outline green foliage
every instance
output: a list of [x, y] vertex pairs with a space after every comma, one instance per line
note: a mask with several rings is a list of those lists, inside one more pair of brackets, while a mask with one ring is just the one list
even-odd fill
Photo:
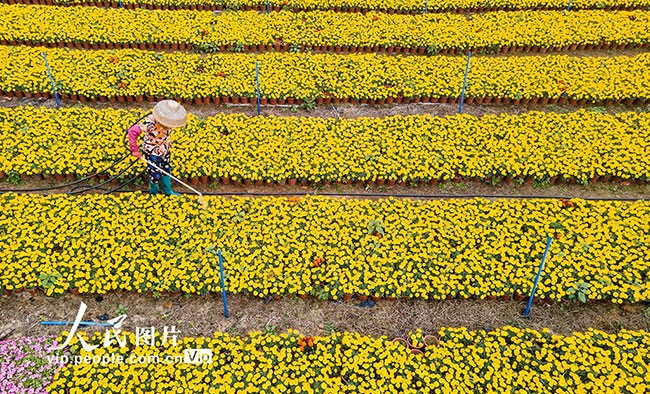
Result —
[[116, 310], [116, 315], [120, 316], [121, 315], [126, 315], [128, 311], [128, 310], [124, 305], [120, 304], [119, 305]]
[[380, 234], [381, 236], [385, 236], [385, 228], [381, 221], [379, 220], [372, 220], [369, 222], [368, 229], [368, 233], [369, 235], [373, 235]]
[[52, 273], [42, 273], [39, 275], [39, 279], [41, 282], [44, 289], [47, 289], [51, 287], [55, 284], [57, 280], [61, 278], [62, 276], [60, 273], [56, 272]]
[[567, 294], [568, 294], [570, 299], [575, 300], [579, 300], [585, 304], [587, 300], [588, 284], [583, 282], [576, 282], [572, 287], [567, 290]]
[[277, 327], [276, 325], [267, 324], [264, 329], [263, 333], [266, 335], [276, 335], [278, 334]]
[[303, 100], [303, 102], [300, 107], [307, 111], [308, 112], [310, 112], [316, 108], [316, 103], [314, 99], [312, 98], [307, 98]]
[[21, 178], [19, 173], [15, 171], [12, 170], [7, 173], [7, 182], [8, 182], [13, 185], [17, 185], [21, 182]]

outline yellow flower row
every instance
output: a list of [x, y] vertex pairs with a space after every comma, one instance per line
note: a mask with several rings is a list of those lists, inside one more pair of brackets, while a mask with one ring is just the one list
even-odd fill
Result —
[[[219, 114], [205, 119], [190, 115], [187, 126], [173, 132], [172, 162], [175, 174], [184, 177], [208, 176], [217, 179], [282, 181], [296, 178], [313, 182], [359, 180], [365, 181], [386, 180], [412, 182], [463, 177], [488, 179], [496, 183], [502, 177], [531, 177], [543, 182], [556, 177], [574, 178], [583, 182], [603, 176], [616, 176], [624, 178], [650, 179], [650, 158], [647, 154], [650, 138], [650, 114], [631, 112], [611, 115], [582, 110], [577, 112], [562, 114], [534, 112], [518, 116], [504, 115], [487, 115], [480, 118], [468, 115], [455, 115], [442, 118], [429, 116], [395, 116], [383, 118], [329, 119], [306, 117], [258, 117]], [[67, 174], [88, 175], [101, 170], [128, 153], [124, 141], [124, 130], [142, 116], [142, 112], [111, 109], [67, 108], [59, 110], [28, 107], [0, 108], [0, 172], [22, 174]], [[109, 172], [114, 175], [127, 169], [125, 176], [131, 176], [142, 170], [142, 166], [127, 168], [132, 162], [127, 160]]]
[[[255, 97], [255, 63], [259, 62], [261, 95], [270, 99], [293, 97], [303, 99], [327, 96], [371, 100], [398, 97], [460, 97], [466, 61], [465, 57], [388, 56], [372, 54], [355, 54], [347, 55], [282, 53], [209, 55], [179, 53], [165, 54], [131, 49], [86, 51], [24, 47], [0, 46], [0, 92], [49, 92], [51, 88], [41, 52], [46, 52], [55, 81], [61, 93], [95, 98], [149, 95], [191, 99], [195, 97]], [[526, 99], [541, 97], [593, 100], [650, 99], [650, 82], [647, 71], [650, 67], [650, 52], [632, 57], [571, 57], [567, 56], [473, 57], [468, 78], [467, 97], [506, 97], [512, 99]]]
[[[256, 392], [279, 393], [397, 393], [401, 394], [429, 392], [452, 393], [500, 393], [511, 392], [559, 393], [606, 392], [646, 393], [650, 388], [647, 378], [650, 367], [650, 334], [645, 331], [622, 330], [614, 334], [593, 330], [566, 336], [551, 334], [548, 329], [538, 331], [507, 326], [493, 331], [470, 331], [465, 328], [444, 328], [439, 331], [440, 344], [431, 343], [424, 348], [424, 354], [412, 354], [404, 347], [384, 336], [377, 338], [347, 332], [321, 337], [306, 337], [293, 330], [277, 335], [254, 332], [243, 338], [219, 332], [212, 337], [185, 338], [173, 344], [169, 339], [163, 346], [137, 345], [136, 334], [124, 332], [128, 345], [103, 347], [103, 333], [95, 333], [90, 341], [99, 345], [98, 349], [88, 352], [82, 350], [72, 352], [82, 362], [62, 368], [48, 387], [48, 392], [54, 394], [78, 394], [90, 392], [131, 393], [252, 393]], [[211, 362], [198, 365], [183, 363], [184, 349], [211, 349], [213, 356]], [[76, 336], [72, 343], [75, 349], [80, 348], [79, 340]], [[94, 362], [112, 358], [119, 361]]]
[[193, 197], [146, 196], [139, 193], [117, 195], [51, 196], [6, 193], [0, 196], [0, 289], [36, 288], [44, 286], [48, 295], [59, 294], [76, 287], [80, 293], [103, 293], [115, 290], [146, 292], [178, 291], [197, 294], [220, 291], [219, 266], [213, 248], [223, 249], [227, 291], [255, 295], [310, 295], [323, 299], [339, 299], [354, 293], [367, 296], [443, 299], [449, 296], [486, 298], [529, 293], [549, 235], [554, 238], [536, 296], [557, 300], [578, 296], [593, 300], [605, 299], [616, 303], [649, 301], [650, 202], [524, 200], [454, 200], [416, 201], [391, 199], [371, 200], [334, 199], [322, 197], [288, 198], [208, 198], [209, 209], [203, 209]]
[[[324, 10], [351, 11], [370, 10], [421, 13], [425, 11], [426, 1], [417, 0], [268, 0], [271, 9], [310, 10]], [[523, 9], [566, 9], [569, 1], [561, 0], [431, 0], [428, 5], [429, 12], [498, 9], [516, 10]], [[161, 7], [175, 7], [182, 8], [199, 7], [207, 9], [227, 9], [234, 10], [249, 7], [260, 9], [266, 9], [266, 2], [262, 0], [122, 0], [125, 7], [154, 5]], [[650, 6], [650, 1], [646, 0], [573, 0], [571, 4], [571, 9], [641, 8]], [[39, 4], [78, 5], [96, 4], [100, 5], [109, 3], [115, 6], [120, 3], [115, 0], [53, 0], [49, 2], [45, 0], [38, 0]], [[33, 0], [7, 0], [11, 2], [33, 4]]]
[[[199, 11], [161, 11], [113, 9], [90, 7], [67, 7], [0, 5], [0, 40], [45, 43], [69, 42], [130, 44], [149, 43], [186, 43], [204, 51], [234, 50], [243, 51], [246, 46], [271, 45], [288, 45], [290, 50], [299, 51], [301, 46], [384, 47], [426, 48], [432, 54], [444, 49], [494, 48], [526, 46], [557, 48], [581, 44], [593, 44], [642, 45], [650, 42], [650, 11], [607, 12], [603, 11], [580, 11], [576, 12], [538, 11], [499, 12], [474, 15], [469, 19], [460, 14], [434, 14], [411, 16], [370, 13], [366, 14], [323, 12], [296, 13], [283, 11], [266, 14], [255, 12], [231, 12], [220, 15]], [[85, 20], [83, 27], [78, 24], [79, 20]]]

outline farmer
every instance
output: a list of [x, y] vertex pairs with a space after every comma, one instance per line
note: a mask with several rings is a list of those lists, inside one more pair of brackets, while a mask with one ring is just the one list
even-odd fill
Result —
[[[154, 167], [150, 163], [171, 174], [170, 157], [170, 149], [171, 145], [170, 134], [172, 129], [184, 126], [187, 121], [187, 114], [185, 108], [174, 100], [163, 100], [155, 105], [153, 112], [143, 123], [132, 126], [128, 131], [129, 146], [133, 155], [140, 159], [145, 158], [148, 163], [149, 179], [149, 192], [153, 195], [158, 194], [160, 189], [164, 195], [180, 195], [172, 190], [171, 178]], [[143, 132], [142, 153], [137, 146], [137, 137]]]

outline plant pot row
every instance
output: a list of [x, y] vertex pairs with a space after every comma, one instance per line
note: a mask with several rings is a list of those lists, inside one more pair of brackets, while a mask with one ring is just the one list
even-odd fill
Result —
[[[267, 180], [236, 180], [229, 177], [221, 177], [217, 178], [205, 175], [194, 177], [182, 177], [185, 182], [192, 185], [200, 185], [217, 184], [241, 186], [254, 186], [273, 185], [282, 186], [309, 185], [313, 186], [318, 185], [329, 186], [333, 184], [355, 185], [360, 187], [371, 186], [412, 186], [417, 187], [434, 186], [438, 184], [470, 182], [493, 184], [495, 179], [491, 178], [472, 178], [458, 176], [450, 180], [443, 179], [413, 180], [380, 179], [372, 180], [325, 180], [317, 183], [303, 179], [291, 178], [277, 181]], [[603, 176], [597, 175], [589, 178], [589, 183], [601, 182], [606, 183], [615, 183], [626, 186], [633, 184], [646, 184], [647, 180], [632, 178], [626, 178], [610, 175]], [[38, 180], [73, 181], [85, 177], [85, 175], [65, 174], [37, 174], [31, 175], [21, 174], [22, 181]], [[496, 178], [496, 184], [510, 184], [518, 179], [520, 183], [531, 185], [535, 181], [532, 176], [504, 176]], [[549, 179], [550, 185], [563, 184], [578, 184], [579, 180], [573, 177], [564, 177], [554, 176]], [[93, 176], [96, 181], [106, 181], [110, 178], [106, 173]], [[5, 172], [0, 171], [0, 180], [6, 176]]]
[[76, 42], [65, 42], [61, 41], [53, 42], [29, 41], [21, 40], [4, 40], [4, 39], [0, 41], [0, 45], [14, 45], [37, 46], [42, 46], [52, 48], [66, 48], [83, 50], [116, 49], [133, 49], [158, 51], [169, 50], [193, 50], [193, 44], [179, 43], [108, 43], [104, 42], [100, 43]]
[[[634, 98], [593, 100], [564, 97], [547, 98], [542, 97], [515, 99], [504, 97], [464, 97], [464, 104], [470, 104], [533, 105], [564, 104], [577, 105], [598, 104], [607, 106], [615, 104], [630, 106], [642, 106], [650, 103], [650, 98]], [[155, 102], [167, 99], [174, 99], [184, 104], [246, 104], [255, 105], [258, 100], [254, 97], [204, 97], [188, 99], [173, 97], [145, 95], [133, 96], [128, 95], [90, 97], [76, 94], [58, 94], [62, 100], [68, 100], [86, 102]], [[428, 97], [392, 97], [377, 99], [342, 98], [332, 97], [320, 97], [315, 99], [316, 105], [345, 103], [378, 105], [409, 103], [426, 103], [459, 104], [460, 98], [442, 97]], [[0, 91], [0, 95], [21, 98], [53, 98], [53, 94], [49, 92]], [[303, 100], [289, 97], [279, 99], [261, 98], [261, 105], [301, 105]]]
[[[4, 40], [0, 40], [0, 45], [17, 45], [54, 47], [76, 49], [132, 49], [162, 51], [164, 50], [181, 51], [194, 49], [194, 45], [186, 43], [109, 43], [65, 42], [61, 41], [49, 42], [18, 40]], [[520, 52], [525, 53], [539, 53], [562, 52], [578, 50], [619, 50], [650, 47], [650, 43], [623, 44], [609, 43], [601, 43], [599, 44], [573, 44], [560, 47], [518, 46], [501, 46], [500, 53], [504, 54]], [[412, 54], [423, 55], [427, 54], [426, 48], [422, 47], [413, 48], [407, 47], [374, 45], [376, 46], [351, 46], [329, 45], [301, 45], [299, 50], [303, 51], [307, 49], [317, 52], [329, 52], [346, 54], [353, 53], [406, 54]], [[244, 52], [263, 52], [267, 51], [286, 52], [290, 50], [290, 46], [286, 44], [260, 44], [244, 46]], [[467, 55], [470, 49], [446, 48], [437, 52], [442, 55]], [[239, 52], [231, 45], [221, 45], [218, 49], [222, 52]], [[471, 48], [473, 52], [488, 51], [487, 47]]]
[[[562, 10], [566, 8], [562, 7], [545, 7], [541, 6], [533, 7], [488, 7], [466, 8], [444, 9], [429, 9], [428, 13], [465, 13], [507, 11], [520, 10]], [[3, 3], [14, 4], [50, 5], [65, 6], [93, 6], [109, 8], [119, 8], [119, 1], [84, 1], [80, 3], [68, 4], [56, 3], [52, 0], [2, 0]], [[124, 8], [130, 9], [139, 8], [143, 8], [151, 10], [193, 10], [220, 11], [224, 9], [223, 5], [164, 5], [142, 4], [125, 4]], [[348, 12], [364, 13], [372, 11], [383, 12], [390, 14], [404, 14], [413, 15], [425, 13], [423, 10], [373, 9], [357, 7], [330, 7], [322, 10], [325, 11]], [[629, 5], [631, 6], [610, 6], [603, 8], [593, 7], [580, 9], [602, 9], [606, 11], [643, 9], [643, 6]], [[286, 9], [297, 12], [313, 9], [303, 9], [291, 7], [270, 6], [270, 11], [279, 11], [282, 9]], [[261, 4], [257, 6], [243, 6], [239, 9], [248, 10], [266, 11], [266, 4]]]

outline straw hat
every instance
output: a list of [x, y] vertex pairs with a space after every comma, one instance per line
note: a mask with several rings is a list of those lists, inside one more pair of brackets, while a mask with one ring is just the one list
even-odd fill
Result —
[[187, 113], [184, 107], [174, 100], [163, 100], [156, 104], [153, 110], [153, 116], [157, 122], [168, 128], [175, 128], [184, 126], [187, 121]]

